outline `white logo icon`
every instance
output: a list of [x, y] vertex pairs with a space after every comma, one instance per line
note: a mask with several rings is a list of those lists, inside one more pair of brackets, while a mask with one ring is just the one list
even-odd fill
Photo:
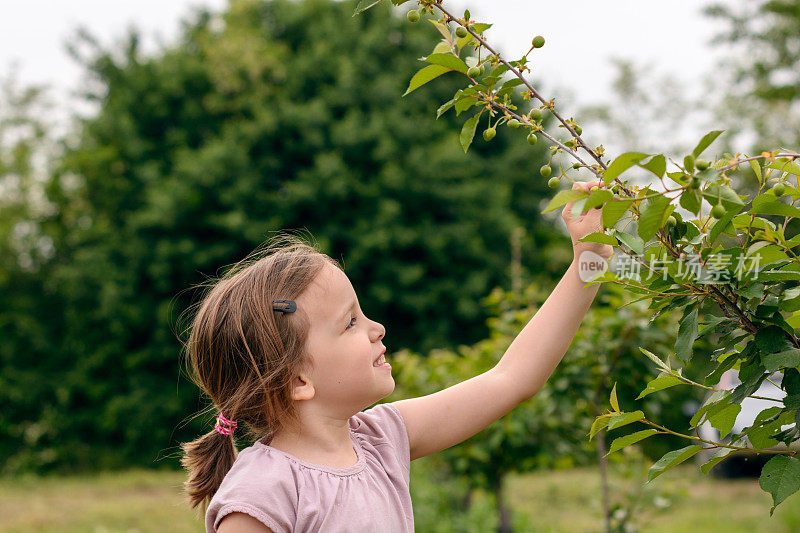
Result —
[[592, 251], [582, 251], [578, 258], [578, 271], [580, 279], [585, 282], [589, 281], [594, 277], [603, 273], [609, 269], [608, 261], [602, 256]]

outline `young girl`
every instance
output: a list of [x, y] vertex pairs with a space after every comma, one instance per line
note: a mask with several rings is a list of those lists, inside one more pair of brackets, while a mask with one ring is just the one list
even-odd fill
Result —
[[[412, 532], [414, 528], [409, 486], [410, 461], [442, 450], [469, 438], [538, 392], [561, 360], [599, 287], [585, 287], [578, 273], [579, 254], [590, 250], [608, 259], [613, 249], [607, 245], [577, 242], [583, 235], [602, 230], [599, 209], [572, 219], [570, 203], [561, 211], [573, 242], [574, 260], [553, 292], [491, 370], [435, 394], [366, 408], [393, 393], [394, 383], [384, 341], [385, 327], [363, 315], [354, 288], [336, 261], [304, 243], [289, 238], [289, 245], [273, 246], [269, 254], [243, 261], [214, 284], [201, 303], [193, 321], [187, 348], [196, 383], [210, 396], [220, 413], [214, 429], [194, 442], [184, 444], [182, 463], [190, 475], [184, 486], [192, 507], [204, 506], [206, 532], [234, 533], [251, 532]], [[242, 422], [254, 444], [237, 453], [232, 434]], [[572, 185], [585, 190], [599, 182]]]

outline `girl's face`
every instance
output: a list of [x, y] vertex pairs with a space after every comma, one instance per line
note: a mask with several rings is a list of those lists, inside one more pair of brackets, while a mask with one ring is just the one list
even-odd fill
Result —
[[337, 267], [326, 264], [312, 284], [297, 299], [297, 305], [303, 308], [311, 320], [307, 349], [311, 357], [312, 367], [307, 374], [314, 389], [314, 400], [326, 410], [338, 416], [349, 417], [390, 394], [395, 389], [390, 365], [384, 362], [385, 347], [381, 341], [386, 331], [381, 324], [368, 319], [361, 311], [356, 294], [347, 276]]

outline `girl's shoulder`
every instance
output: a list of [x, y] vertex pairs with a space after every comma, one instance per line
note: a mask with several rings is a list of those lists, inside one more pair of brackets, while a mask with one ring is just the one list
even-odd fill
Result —
[[383, 403], [358, 413], [350, 418], [350, 426], [351, 430], [361, 442], [362, 446], [367, 454], [373, 453], [384, 454], [390, 451], [402, 466], [410, 466], [410, 447], [406, 428], [403, 418], [393, 403]]

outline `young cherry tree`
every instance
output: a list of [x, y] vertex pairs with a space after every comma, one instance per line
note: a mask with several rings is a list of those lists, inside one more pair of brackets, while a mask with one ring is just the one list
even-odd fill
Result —
[[[690, 431], [665, 427], [642, 411], [621, 411], [615, 389], [611, 391], [610, 410], [595, 419], [590, 435], [638, 423], [646, 428], [613, 440], [609, 453], [657, 435], [674, 435], [686, 440], [688, 445], [668, 452], [650, 468], [648, 481], [706, 449], [715, 451], [701, 469], [705, 473], [731, 453], [745, 451], [772, 456], [762, 469], [759, 484], [773, 499], [770, 516], [778, 504], [800, 489], [800, 340], [795, 329], [800, 327], [800, 237], [794, 219], [800, 219], [800, 208], [793, 205], [800, 199], [798, 153], [778, 148], [750, 156], [742, 154], [700, 158], [723, 131], [710, 131], [682, 161], [668, 164], [666, 154], [631, 152], [607, 159], [602, 145], [592, 148], [581, 138], [582, 130], [573, 118], [567, 118], [524, 77], [530, 53], [545, 46], [544, 36], [533, 37], [529, 51], [517, 60], [507, 61], [487, 42], [485, 33], [492, 25], [472, 20], [468, 9], [458, 18], [441, 1], [419, 0], [406, 16], [412, 24], [424, 19], [435, 26], [443, 37], [423, 60], [427, 65], [413, 76], [403, 97], [446, 72], [463, 76], [465, 85], [437, 110], [437, 117], [449, 110], [473, 113], [460, 130], [460, 143], [466, 153], [482, 119], [489, 121], [481, 136], [490, 143], [500, 125], [519, 130], [531, 146], [542, 139], [550, 143], [550, 155], [571, 158], [575, 163], [551, 178], [552, 164], [542, 166], [538, 174], [556, 189], [563, 180], [573, 181], [570, 170], [586, 169], [603, 183], [592, 191], [564, 190], [555, 194], [544, 214], [573, 201], [573, 214], [601, 208], [604, 231], [588, 235], [582, 240], [615, 246], [614, 261], [585, 279], [589, 283], [618, 283], [648, 302], [655, 316], [670, 310], [680, 314], [676, 343], [671, 353], [655, 353], [644, 346], [639, 349], [661, 369], [660, 375], [645, 385], [638, 399], [671, 387], [699, 387], [713, 392], [692, 418]], [[777, 406], [763, 410], [751, 425], [736, 434], [730, 434], [744, 398], [758, 398], [757, 391], [764, 381], [771, 381], [784, 393]], [[737, 194], [731, 178], [740, 166], [751, 169], [757, 188], [755, 195]], [[742, 383], [730, 390], [715, 390], [722, 373], [735, 368]], [[693, 346], [699, 335], [715, 334], [717, 350], [694, 353]], [[701, 438], [697, 429], [705, 420], [721, 432], [719, 442]], [[649, 185], [632, 185], [629, 169], [643, 169], [653, 176]], [[702, 381], [690, 380], [683, 371], [696, 364], [712, 369]], [[522, 98], [532, 106], [524, 113], [511, 101], [517, 86], [522, 86]], [[551, 113], [563, 132], [548, 132], [543, 128], [544, 113]], [[377, 5], [382, 0], [360, 0], [353, 15]], [[395, 6], [410, 0], [391, 0]]]

